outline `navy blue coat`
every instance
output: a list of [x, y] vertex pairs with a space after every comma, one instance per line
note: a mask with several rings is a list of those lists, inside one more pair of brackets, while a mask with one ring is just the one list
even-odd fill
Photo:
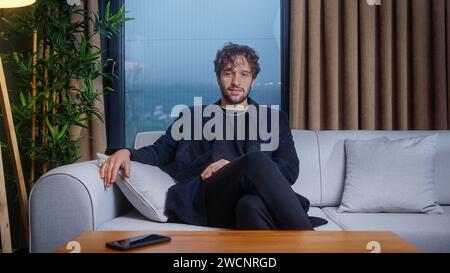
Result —
[[[152, 145], [137, 149], [128, 149], [131, 153], [131, 160], [151, 165], [158, 166], [171, 175], [178, 183], [171, 187], [168, 192], [166, 204], [166, 213], [170, 219], [175, 219], [185, 223], [199, 225], [206, 225], [203, 200], [200, 188], [202, 182], [200, 176], [201, 172], [209, 165], [213, 162], [211, 158], [211, 146], [213, 141], [201, 140], [183, 140], [175, 141], [171, 135], [171, 125], [164, 134]], [[287, 114], [281, 111], [279, 113], [279, 147], [274, 151], [264, 151], [276, 164], [282, 173], [291, 185], [296, 182], [299, 172], [299, 162], [292, 137]], [[246, 140], [246, 142], [244, 154], [254, 151], [260, 151], [260, 145], [262, 142], [258, 136], [258, 140]], [[309, 206], [309, 201], [305, 198], [297, 194], [299, 200], [307, 212]], [[253, 105], [258, 109], [258, 104], [249, 97], [248, 102]], [[203, 117], [203, 125], [211, 118]], [[220, 100], [215, 104], [220, 105]], [[270, 125], [270, 114], [268, 122]]]

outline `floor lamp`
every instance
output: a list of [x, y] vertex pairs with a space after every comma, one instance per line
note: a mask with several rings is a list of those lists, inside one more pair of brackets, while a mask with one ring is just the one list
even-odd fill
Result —
[[[9, 146], [11, 153], [13, 166], [16, 178], [19, 193], [21, 217], [24, 227], [26, 240], [28, 241], [28, 218], [27, 213], [28, 205], [28, 201], [24, 178], [17, 141], [8, 93], [5, 76], [1, 59], [0, 56], [0, 99], [4, 122]], [[0, 233], [3, 252], [12, 252], [11, 236], [10, 231], [8, 211], [5, 180], [3, 169], [3, 164], [0, 149]], [[14, 8], [26, 6], [34, 3], [36, 0], [2, 0], [0, 3], [0, 9], [5, 8]]]

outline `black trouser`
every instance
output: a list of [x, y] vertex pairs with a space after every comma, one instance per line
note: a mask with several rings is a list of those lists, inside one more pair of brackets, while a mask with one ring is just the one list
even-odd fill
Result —
[[305, 211], [286, 178], [282, 174], [275, 163], [266, 155], [261, 152], [252, 152], [238, 158], [221, 169], [202, 184], [205, 188], [205, 201], [207, 221], [208, 226], [243, 229], [273, 229], [296, 230], [313, 230], [312, 226]]

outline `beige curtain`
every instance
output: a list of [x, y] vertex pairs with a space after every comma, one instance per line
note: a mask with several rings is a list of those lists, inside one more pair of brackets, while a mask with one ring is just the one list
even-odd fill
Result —
[[[106, 148], [106, 128], [104, 123], [94, 116], [92, 120], [86, 124], [88, 129], [77, 127], [71, 128], [71, 135], [75, 138], [82, 137], [80, 141], [80, 152], [81, 152], [79, 161], [83, 161], [95, 159], [97, 152], [104, 152]], [[90, 13], [95, 12], [96, 14], [99, 10], [98, 0], [83, 0], [81, 4], [80, 8], [86, 7]], [[93, 82], [93, 90], [101, 90], [103, 85], [100, 77]], [[100, 36], [96, 35], [91, 38], [91, 43], [92, 43], [99, 48], [101, 47]], [[95, 107], [104, 113], [104, 107], [103, 96], [100, 101], [97, 101]], [[73, 21], [78, 21], [84, 19], [74, 15]], [[89, 24], [88, 32], [92, 33], [93, 29], [93, 25]]]
[[322, 130], [347, 130], [352, 129], [387, 130], [446, 129], [450, 128], [450, 37], [450, 0], [381, 0], [380, 6], [369, 6], [366, 0], [292, 0], [291, 29], [291, 70], [290, 105], [291, 127], [299, 129]]

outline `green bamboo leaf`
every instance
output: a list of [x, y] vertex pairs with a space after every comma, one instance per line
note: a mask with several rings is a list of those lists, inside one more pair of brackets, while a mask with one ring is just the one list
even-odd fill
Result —
[[68, 124], [65, 124], [62, 129], [60, 133], [58, 134], [57, 139], [58, 140], [59, 140], [63, 137], [66, 132], [68, 128]]
[[48, 117], [46, 117], [45, 122], [46, 120], [46, 124], [50, 132], [53, 139], [57, 139], [58, 134], [57, 133], [56, 131], [50, 123], [48, 119]]
[[20, 59], [19, 54], [18, 52], [14, 52], [12, 53], [14, 61], [18, 64], [20, 63]]
[[22, 91], [20, 91], [20, 94], [19, 94], [21, 102], [23, 107], [25, 107], [27, 104], [25, 97]]
[[108, 1], [106, 6], [105, 15], [105, 19], [108, 21], [110, 18], [110, 1]]
[[32, 97], [31, 95], [29, 101], [28, 105], [28, 109], [31, 111], [33, 107], [34, 106], [36, 105], [37, 97]]
[[122, 5], [117, 12], [117, 13], [110, 17], [110, 21], [114, 21], [113, 22], [118, 20], [124, 15], [125, 11], [125, 5]]
[[82, 41], [80, 47], [80, 54], [81, 56], [85, 56], [86, 55], [87, 47], [87, 41], [85, 36], [83, 36]]

